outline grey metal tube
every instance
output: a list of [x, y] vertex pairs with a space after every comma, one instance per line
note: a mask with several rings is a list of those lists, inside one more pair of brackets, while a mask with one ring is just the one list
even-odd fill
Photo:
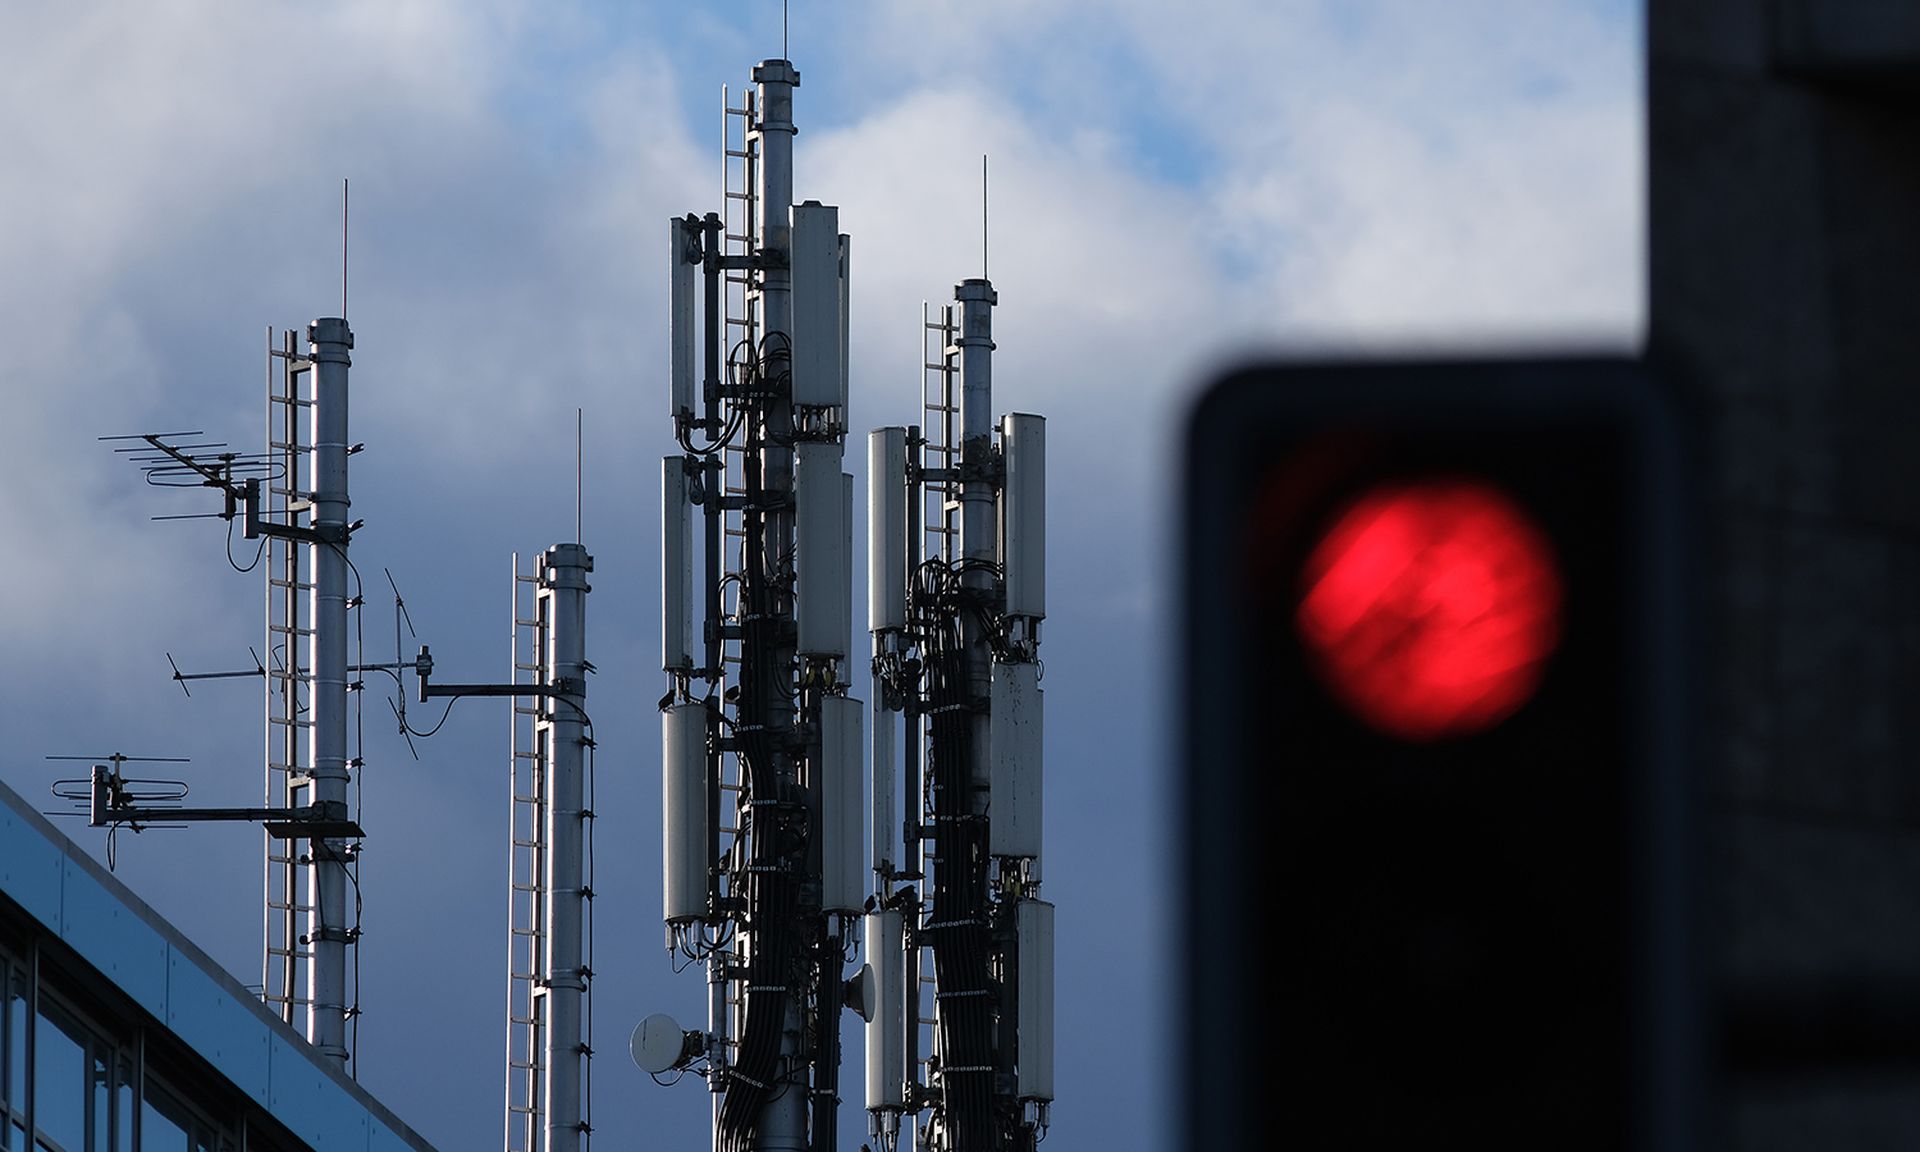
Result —
[[[348, 537], [348, 380], [353, 336], [344, 318], [321, 318], [307, 327], [314, 377], [311, 415], [313, 539], [309, 544], [314, 582], [310, 598], [312, 693], [309, 742], [314, 802], [348, 802]], [[310, 932], [308, 1041], [326, 1057], [344, 1066], [349, 1054], [346, 1039], [347, 1002], [348, 884], [344, 840], [313, 840], [308, 896], [318, 928]]]
[[[768, 60], [754, 68], [753, 78], [758, 85], [759, 186], [756, 190], [760, 242], [768, 258], [761, 279], [759, 327], [767, 350], [782, 354], [792, 330], [791, 257], [792, 160], [795, 129], [792, 117], [793, 93], [800, 75], [786, 60]], [[766, 406], [766, 439], [761, 456], [761, 475], [767, 501], [778, 510], [767, 513], [760, 542], [770, 569], [793, 551], [795, 524], [790, 502], [793, 485], [792, 412], [790, 404], [777, 401]], [[805, 1152], [808, 1143], [806, 1086], [802, 1085], [774, 1089], [762, 1108], [754, 1142], [755, 1152]], [[772, 732], [789, 729], [793, 722], [791, 706], [786, 702], [792, 689], [790, 667], [795, 653], [791, 642], [776, 643], [766, 667], [744, 673], [769, 677], [768, 715], [754, 718]], [[804, 998], [796, 986], [786, 995], [780, 1046], [783, 1068], [806, 1067], [806, 1050], [803, 1023]], [[789, 586], [776, 579], [772, 599], [775, 616], [791, 618], [794, 606]], [[777, 776], [785, 782], [793, 778], [792, 758], [776, 751]], [[788, 928], [796, 940], [808, 939], [796, 923]]]
[[[961, 554], [968, 567], [962, 577], [963, 586], [983, 596], [990, 595], [995, 584], [992, 570], [998, 551], [995, 483], [988, 469], [994, 423], [991, 374], [992, 338], [992, 309], [998, 298], [987, 279], [964, 280], [954, 291], [961, 308], [960, 353], [962, 437]], [[989, 639], [979, 620], [971, 614], [961, 617], [962, 636], [966, 647], [969, 696], [977, 700], [990, 696], [992, 655]], [[976, 791], [973, 797], [974, 812], [985, 811], [990, 775], [990, 719], [983, 711], [972, 715], [970, 777]]]
[[547, 1109], [546, 1152], [574, 1152], [584, 1146], [584, 1092], [587, 1063], [582, 1031], [587, 968], [584, 957], [586, 776], [585, 767], [585, 599], [593, 560], [579, 543], [553, 545], [542, 558], [542, 582], [552, 595], [548, 653], [544, 654], [549, 683], [569, 689], [551, 699], [548, 732], [549, 796], [545, 887], [547, 958], [546, 982], [548, 1014], [544, 1061]]

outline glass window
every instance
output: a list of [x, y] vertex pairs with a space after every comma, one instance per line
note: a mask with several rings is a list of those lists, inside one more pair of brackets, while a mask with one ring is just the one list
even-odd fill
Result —
[[191, 1118], [183, 1110], [176, 1112], [167, 1106], [175, 1103], [155, 1093], [149, 1084], [149, 1092], [142, 1111], [141, 1140], [141, 1152], [191, 1152], [190, 1134]]
[[209, 1122], [184, 1101], [149, 1075], [146, 1081], [139, 1152], [227, 1152], [235, 1146], [232, 1140], [215, 1125]]
[[[37, 1022], [33, 1037], [34, 1149], [52, 1152], [132, 1152], [130, 1131], [116, 1141], [116, 1134], [129, 1124], [131, 1096], [120, 1091], [122, 1085], [132, 1083], [133, 1064], [127, 1051], [43, 986], [39, 997]], [[23, 1133], [20, 1148], [26, 1149]]]
[[134, 1086], [135, 1082], [133, 1064], [130, 1056], [123, 1052], [118, 1056], [114, 1093], [117, 1103], [114, 1116], [115, 1122], [112, 1147], [115, 1152], [133, 1152]]
[[5, 1119], [0, 1124], [0, 1152], [17, 1152], [25, 1147], [24, 1137], [26, 1000], [25, 973], [17, 966], [0, 957], [0, 1063], [5, 1066], [0, 1078], [0, 1097], [5, 1103]]
[[41, 1000], [34, 1041], [34, 1120], [38, 1145], [61, 1152], [78, 1152], [87, 1148], [86, 1137], [89, 1093], [88, 1034], [79, 1021], [43, 994]]
[[109, 1138], [112, 1128], [112, 1108], [113, 1102], [111, 1078], [112, 1056], [111, 1048], [95, 1036], [90, 1062], [89, 1077], [91, 1112], [86, 1148], [91, 1152], [111, 1152]]

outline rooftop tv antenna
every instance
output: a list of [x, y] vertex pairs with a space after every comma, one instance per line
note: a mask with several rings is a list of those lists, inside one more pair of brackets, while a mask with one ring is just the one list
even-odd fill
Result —
[[[365, 603], [358, 573], [347, 556], [360, 521], [349, 519], [348, 459], [362, 448], [348, 439], [348, 382], [354, 336], [343, 317], [309, 323], [304, 350], [290, 330], [278, 342], [268, 330], [268, 427], [265, 453], [239, 453], [194, 432], [113, 437], [156, 487], [209, 487], [222, 495], [218, 517], [228, 522], [227, 560], [243, 573], [265, 560], [268, 607], [266, 660], [255, 654], [251, 670], [183, 673], [169, 654], [174, 679], [190, 696], [189, 681], [260, 676], [266, 683], [266, 795], [260, 808], [157, 808], [115, 766], [99, 765], [88, 785], [90, 807], [99, 821], [136, 828], [164, 814], [169, 821], [248, 820], [267, 826], [263, 998], [324, 1055], [345, 1068], [353, 1057], [349, 1025], [359, 1015], [349, 952], [359, 939], [357, 861], [362, 836], [353, 786], [364, 766], [356, 733], [359, 674], [376, 669], [391, 674], [403, 690], [407, 664], [352, 663], [350, 613]], [[233, 528], [238, 523], [245, 539], [261, 541], [256, 557], [244, 565], [233, 554]], [[342, 303], [345, 299], [346, 187], [342, 186]]]
[[125, 826], [138, 833], [148, 826], [172, 826], [200, 822], [256, 822], [264, 824], [269, 834], [286, 840], [314, 836], [358, 837], [364, 834], [348, 816], [345, 804], [319, 804], [296, 810], [260, 807], [185, 807], [179, 803], [191, 790], [184, 780], [127, 777], [121, 770], [126, 763], [189, 763], [187, 758], [128, 757], [117, 752], [105, 757], [49, 756], [48, 760], [89, 761], [92, 767], [90, 778], [56, 780], [51, 788], [56, 797], [84, 803], [90, 826], [110, 828]]
[[[52, 761], [80, 761], [93, 763], [96, 778], [103, 769], [118, 777], [122, 797], [130, 804], [145, 806], [152, 810], [164, 809], [184, 798], [189, 790], [184, 780], [153, 778], [128, 778], [120, 775], [120, 766], [130, 763], [187, 763], [186, 757], [134, 757], [115, 752], [104, 757], [55, 755], [46, 757]], [[117, 868], [117, 832], [123, 825], [137, 834], [149, 827], [175, 827], [179, 825], [138, 819], [115, 820], [105, 819], [95, 778], [56, 779], [49, 790], [57, 797], [69, 801], [71, 806], [64, 810], [47, 810], [46, 815], [56, 817], [87, 815], [91, 826], [107, 828], [106, 857], [109, 872]]]

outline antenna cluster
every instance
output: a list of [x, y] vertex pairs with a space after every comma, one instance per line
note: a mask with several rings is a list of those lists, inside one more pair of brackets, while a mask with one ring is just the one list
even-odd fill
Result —
[[843, 471], [848, 414], [848, 241], [831, 206], [792, 200], [793, 66], [776, 59], [760, 64], [740, 107], [727, 106], [726, 211], [670, 221], [670, 404], [680, 452], [662, 463], [664, 904], [668, 948], [683, 962], [705, 964], [710, 995], [705, 1028], [684, 1029], [664, 1014], [647, 1018], [633, 1034], [634, 1060], [657, 1077], [695, 1072], [713, 1093], [716, 1150], [832, 1149], [839, 1094], [839, 1010], [851, 1006], [866, 1022], [866, 1106], [880, 1147], [913, 1146], [960, 1152], [1030, 1149], [1044, 1131], [1052, 1095], [1052, 905], [1040, 900], [1040, 624], [1044, 611], [1044, 420], [1034, 415], [991, 416], [992, 286], [983, 276], [958, 286], [955, 305], [922, 327], [937, 338], [922, 391], [928, 426], [881, 428], [870, 436], [869, 626], [872, 633], [872, 808], [866, 806], [867, 712], [852, 691], [852, 477]]
[[[847, 470], [850, 246], [836, 207], [793, 198], [794, 66], [782, 58], [758, 64], [737, 108], [726, 96], [723, 210], [670, 221], [669, 398], [677, 452], [662, 461], [663, 911], [670, 954], [706, 971], [707, 1019], [693, 1030], [656, 1014], [633, 1033], [634, 1061], [657, 1078], [696, 1074], [711, 1093], [715, 1152], [832, 1152], [838, 1122], [843, 1008], [865, 1021], [865, 1109], [881, 1152], [1031, 1152], [1046, 1130], [1052, 1097], [1053, 906], [1040, 898], [1045, 420], [992, 413], [993, 286], [986, 278], [986, 159], [982, 157], [982, 267], [935, 316], [923, 310], [922, 424], [876, 428], [869, 437], [868, 653], [853, 642], [854, 478]], [[515, 556], [513, 673], [505, 683], [437, 681], [430, 648], [400, 656], [407, 611], [394, 578], [394, 660], [374, 663], [356, 651], [367, 590], [348, 552], [361, 521], [349, 519], [348, 387], [354, 336], [345, 318], [347, 186], [341, 196], [341, 315], [268, 337], [266, 450], [240, 453], [198, 431], [109, 437], [153, 486], [213, 489], [228, 527], [228, 561], [241, 572], [264, 569], [268, 635], [245, 669], [186, 672], [167, 654], [174, 683], [258, 678], [263, 684], [265, 797], [259, 807], [187, 808], [187, 782], [129, 777], [117, 752], [53, 790], [113, 833], [202, 820], [258, 822], [266, 829], [262, 998], [323, 1055], [350, 1069], [358, 1007], [361, 701], [369, 671], [392, 677], [394, 720], [412, 748], [406, 705], [411, 673], [421, 701], [501, 696], [512, 704], [510, 966], [504, 1145], [510, 1152], [585, 1152], [591, 1125], [593, 724], [587, 712], [586, 601], [594, 561], [578, 541], [552, 545], [524, 572]], [[577, 412], [573, 527], [581, 529], [583, 413]], [[260, 551], [244, 566], [232, 553], [234, 524]], [[856, 662], [868, 666], [871, 707], [853, 696]]]
[[[793, 202], [793, 93], [800, 75], [785, 59], [761, 62], [740, 107], [727, 106], [726, 211], [670, 221], [670, 404], [681, 452], [663, 463], [663, 746], [667, 813], [663, 889], [669, 948], [707, 969], [710, 992], [706, 1026], [689, 1032], [658, 1016], [635, 1033], [634, 1057], [651, 1073], [695, 1070], [713, 1093], [716, 1148], [831, 1146], [838, 1100], [839, 1022], [862, 905], [861, 704], [851, 698], [851, 477], [844, 472], [849, 240], [832, 206]], [[697, 586], [692, 513], [697, 507], [703, 524]], [[694, 644], [695, 586], [704, 627]]]
[[873, 653], [872, 898], [866, 920], [867, 956], [880, 995], [866, 1030], [867, 1105], [876, 1142], [885, 1150], [901, 1144], [901, 1119], [916, 1116], [912, 1145], [950, 1152], [1029, 1150], [1044, 1136], [1053, 1095], [1053, 905], [1040, 898], [1042, 839], [1042, 699], [1039, 650], [1045, 607], [1045, 420], [1031, 414], [992, 415], [992, 285], [985, 278], [964, 280], [936, 317], [924, 317], [923, 425], [880, 427], [869, 436], [869, 625]]
[[[304, 348], [290, 330], [268, 345], [268, 427], [264, 452], [239, 452], [197, 430], [104, 437], [141, 469], [147, 483], [156, 487], [213, 489], [221, 498], [218, 511], [157, 519], [221, 518], [229, 523], [227, 560], [239, 571], [251, 571], [265, 558], [269, 614], [266, 661], [250, 648], [250, 669], [184, 673], [169, 652], [171, 677], [189, 697], [193, 681], [259, 678], [266, 683], [266, 794], [261, 806], [185, 808], [186, 782], [140, 780], [124, 775], [120, 755], [95, 764], [89, 780], [56, 782], [55, 794], [85, 804], [92, 825], [114, 830], [202, 822], [254, 822], [264, 826], [266, 877], [262, 996], [323, 1054], [347, 1068], [352, 1058], [351, 1022], [359, 1015], [350, 951], [359, 941], [357, 861], [363, 836], [353, 788], [365, 763], [358, 750], [358, 694], [365, 671], [386, 671], [402, 688], [407, 665], [352, 662], [350, 616], [365, 600], [347, 550], [361, 522], [348, 519], [348, 459], [362, 448], [347, 437], [348, 378], [354, 336], [343, 318], [322, 318], [308, 325]], [[239, 523], [245, 539], [262, 541], [260, 554], [244, 566], [232, 554], [232, 526]]]

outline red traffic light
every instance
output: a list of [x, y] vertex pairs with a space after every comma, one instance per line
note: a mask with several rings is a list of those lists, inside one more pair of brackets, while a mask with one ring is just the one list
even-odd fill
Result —
[[1292, 1145], [1374, 1148], [1470, 1144], [1487, 1152], [1552, 1147], [1563, 1152], [1677, 1152], [1691, 1147], [1702, 1024], [1693, 983], [1686, 587], [1690, 477], [1678, 407], [1638, 361], [1572, 359], [1251, 364], [1215, 382], [1192, 413], [1186, 451], [1183, 701], [1188, 1049], [1216, 1054], [1186, 1082], [1192, 1149], [1238, 1147], [1279, 1132]]
[[1365, 723], [1391, 737], [1421, 742], [1478, 734], [1511, 715], [1531, 698], [1561, 634], [1562, 580], [1546, 535], [1514, 500], [1493, 485], [1460, 477], [1383, 483], [1365, 492], [1338, 516], [1304, 562], [1296, 623], [1315, 670], [1330, 693]]

